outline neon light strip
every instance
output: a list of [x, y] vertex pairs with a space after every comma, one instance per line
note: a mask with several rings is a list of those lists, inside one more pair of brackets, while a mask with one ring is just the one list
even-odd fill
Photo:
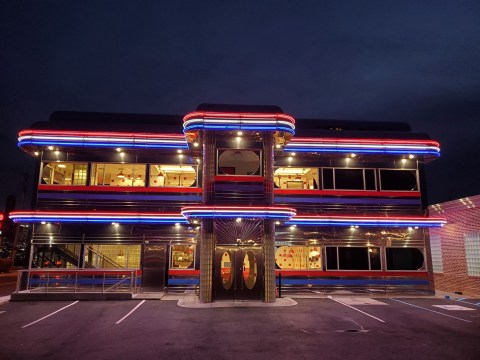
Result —
[[56, 131], [35, 130], [26, 130], [19, 133], [18, 146], [33, 145], [47, 146], [52, 145], [94, 147], [118, 147], [137, 148], [141, 147], [146, 148], [178, 148], [187, 149], [188, 145], [183, 135], [175, 134], [156, 134], [105, 132]]
[[193, 118], [200, 118], [223, 119], [267, 119], [284, 120], [294, 124], [295, 122], [294, 118], [288, 114], [280, 113], [240, 113], [214, 112], [202, 112], [196, 111], [188, 114], [184, 117], [183, 121], [185, 122]]
[[361, 153], [385, 153], [400, 154], [405, 153], [423, 155], [440, 155], [440, 146], [438, 142], [430, 140], [405, 140], [383, 139], [340, 139], [336, 138], [332, 139], [324, 138], [294, 138], [285, 146], [285, 151], [308, 152], [339, 152], [346, 153], [350, 152]]
[[180, 214], [131, 213], [99, 212], [61, 212], [39, 211], [34, 212], [24, 211], [18, 211], [10, 213], [10, 218], [16, 223], [58, 222], [77, 223], [89, 222], [98, 223], [109, 223], [114, 222], [119, 223], [142, 224], [173, 224], [177, 223], [184, 224], [188, 223], [184, 217]]
[[295, 209], [290, 208], [272, 207], [249, 207], [245, 208], [237, 207], [218, 207], [214, 206], [210, 207], [207, 206], [203, 207], [183, 207], [181, 212], [187, 219], [192, 218], [236, 218], [238, 217], [268, 219], [266, 218], [277, 219], [283, 219], [287, 220], [293, 217], [296, 213]]
[[203, 129], [214, 130], [259, 130], [286, 131], [293, 134], [295, 129], [295, 119], [289, 115], [285, 114], [243, 113], [204, 112], [193, 112], [186, 115], [183, 120], [184, 132]]
[[390, 218], [382, 217], [371, 217], [327, 216], [296, 216], [284, 223], [287, 225], [298, 225], [321, 226], [377, 226], [382, 227], [389, 226], [416, 227], [442, 227], [447, 223], [445, 219], [441, 218], [406, 217], [394, 217]]

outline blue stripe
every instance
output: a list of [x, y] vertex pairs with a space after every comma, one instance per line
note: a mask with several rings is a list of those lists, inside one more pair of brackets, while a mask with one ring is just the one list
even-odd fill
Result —
[[199, 285], [199, 279], [170, 279], [170, 277], [168, 280], [168, 284], [171, 285]]
[[[288, 279], [282, 278], [282, 285], [428, 285], [428, 280], [409, 280], [401, 279], [397, 280], [385, 279], [368, 279], [364, 280], [352, 279]], [[275, 284], [279, 285], [279, 280], [277, 279]]]

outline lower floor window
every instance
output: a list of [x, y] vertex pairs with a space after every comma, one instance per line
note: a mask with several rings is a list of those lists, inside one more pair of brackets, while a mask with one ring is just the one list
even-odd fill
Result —
[[397, 248], [391, 247], [386, 249], [386, 258], [387, 270], [422, 270], [424, 267], [424, 256], [421, 249], [417, 248]]
[[275, 256], [276, 267], [280, 269], [301, 270], [322, 270], [321, 257], [321, 248], [318, 246], [281, 246], [277, 248]]
[[170, 269], [194, 269], [195, 247], [194, 245], [173, 245], [171, 249]]
[[380, 249], [379, 247], [326, 247], [326, 264], [327, 270], [381, 270]]

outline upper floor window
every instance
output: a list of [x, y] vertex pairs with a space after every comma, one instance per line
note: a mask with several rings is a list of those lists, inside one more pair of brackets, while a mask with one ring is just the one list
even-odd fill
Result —
[[376, 190], [375, 169], [335, 168], [323, 168], [322, 171], [323, 189], [353, 190]]
[[395, 191], [418, 191], [418, 183], [417, 172], [416, 170], [396, 169], [380, 169], [379, 172], [381, 185], [380, 190], [386, 191], [390, 190]]
[[218, 150], [218, 166], [217, 173], [220, 175], [261, 175], [261, 151], [257, 150], [229, 149], [224, 149], [222, 150]]
[[276, 169], [274, 173], [274, 183], [276, 188], [289, 189], [318, 189], [318, 168], [310, 168], [288, 167], [282, 167]]
[[195, 185], [196, 181], [196, 171], [194, 167], [186, 165], [150, 165], [150, 187], [190, 187]]
[[80, 163], [58, 162], [51, 162], [44, 164], [42, 171], [42, 175], [41, 177], [42, 183], [52, 185], [86, 185], [87, 175], [87, 163]]
[[92, 163], [91, 185], [123, 186], [146, 186], [146, 164], [120, 163]]

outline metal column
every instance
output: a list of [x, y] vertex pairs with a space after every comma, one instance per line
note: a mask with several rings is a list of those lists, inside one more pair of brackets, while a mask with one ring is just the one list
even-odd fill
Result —
[[[264, 254], [264, 296], [265, 302], [276, 302], [275, 266], [275, 225], [274, 220], [264, 220], [263, 252]], [[274, 172], [273, 168], [274, 160], [274, 144], [273, 133], [269, 132], [264, 132], [264, 166], [263, 170], [264, 178], [264, 189], [265, 203], [268, 207], [274, 204], [273, 186], [274, 182], [273, 176]]]
[[[215, 244], [213, 230], [213, 220], [205, 218], [202, 222], [202, 227], [200, 245], [200, 287], [199, 298], [200, 302], [207, 303], [212, 302], [213, 261], [213, 257]], [[203, 130], [203, 169], [202, 173], [203, 195], [202, 203], [205, 205], [211, 204], [213, 199], [215, 168], [215, 140], [213, 131]]]

